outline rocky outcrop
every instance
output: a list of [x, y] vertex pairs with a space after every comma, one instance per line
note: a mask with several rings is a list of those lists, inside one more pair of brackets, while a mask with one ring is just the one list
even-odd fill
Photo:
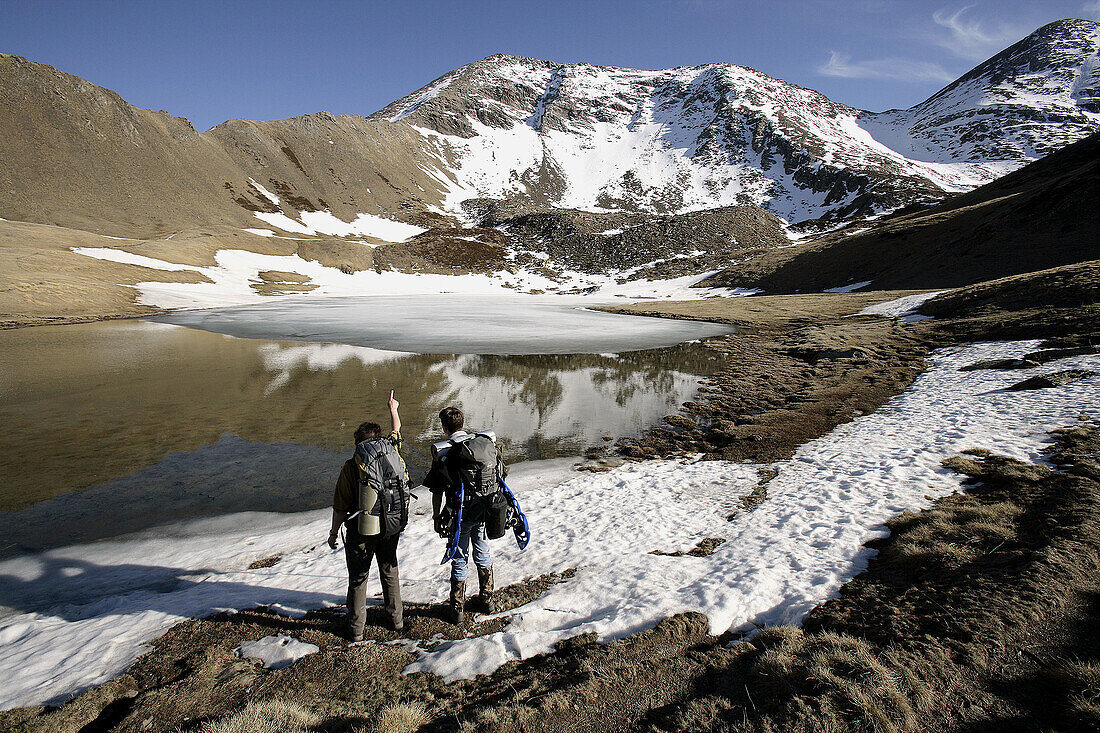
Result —
[[[737, 264], [709, 280], [707, 284], [763, 289], [768, 292], [816, 291], [863, 282], [868, 289], [949, 288], [1091, 260], [1100, 259], [1100, 244], [1095, 233], [1100, 230], [1100, 134], [1095, 134], [984, 186], [930, 208], [918, 208], [841, 230]], [[1020, 297], [1030, 299], [1034, 294], [1025, 288]]]

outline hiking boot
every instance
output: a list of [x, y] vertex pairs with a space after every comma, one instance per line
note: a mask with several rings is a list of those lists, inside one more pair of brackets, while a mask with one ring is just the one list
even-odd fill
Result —
[[464, 609], [466, 581], [456, 581], [452, 579], [450, 589], [450, 609], [453, 624], [460, 626], [464, 624], [465, 618]]
[[391, 630], [395, 632], [403, 632], [405, 627], [403, 621], [396, 621], [391, 618], [389, 626]]
[[477, 567], [479, 583], [479, 602], [484, 612], [489, 614], [496, 613], [496, 606], [494, 600], [494, 580], [493, 567], [487, 568]]

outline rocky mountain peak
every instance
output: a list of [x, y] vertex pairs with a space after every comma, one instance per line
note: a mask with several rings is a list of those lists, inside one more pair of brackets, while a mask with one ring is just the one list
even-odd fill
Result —
[[723, 63], [649, 71], [496, 54], [454, 70], [372, 116], [375, 120], [414, 126], [443, 161], [438, 176], [449, 179], [448, 210], [457, 211], [466, 198], [522, 199], [538, 205], [597, 211], [617, 210], [674, 213], [716, 206], [757, 204], [790, 221], [866, 214], [973, 188], [1100, 128], [1097, 100], [1097, 23], [1067, 19], [1046, 25], [913, 108], [875, 114], [858, 110], [747, 67]]
[[1100, 23], [1078, 19], [1066, 19], [1047, 24], [1025, 38], [980, 64], [916, 107], [934, 106], [939, 100], [962, 94], [971, 96], [980, 95], [985, 103], [999, 104], [1012, 103], [1033, 104], [1037, 94], [1046, 102], [1057, 101], [1069, 107], [1078, 106], [1090, 112], [1100, 113], [1100, 64], [1097, 59], [1100, 48]]
[[925, 161], [945, 163], [964, 161], [987, 167], [991, 177], [1050, 153], [1100, 129], [1100, 23], [1088, 20], [1068, 19], [1050, 23], [977, 66], [924, 101], [907, 110], [894, 110], [878, 115], [866, 115], [862, 124], [874, 135], [909, 156]]

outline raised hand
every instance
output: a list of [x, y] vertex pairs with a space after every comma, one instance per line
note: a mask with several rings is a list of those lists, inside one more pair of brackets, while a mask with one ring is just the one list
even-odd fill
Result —
[[401, 422], [398, 411], [400, 402], [394, 397], [394, 390], [391, 389], [390, 395], [388, 400], [388, 404], [391, 417], [392, 426], [394, 431], [399, 432], [401, 428]]

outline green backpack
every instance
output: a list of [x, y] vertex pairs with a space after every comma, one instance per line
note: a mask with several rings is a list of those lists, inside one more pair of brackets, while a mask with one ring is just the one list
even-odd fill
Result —
[[390, 441], [384, 437], [363, 441], [356, 446], [355, 462], [359, 468], [359, 511], [355, 514], [358, 532], [363, 535], [387, 538], [398, 535], [408, 525], [408, 513], [411, 495], [409, 475], [404, 462]]

